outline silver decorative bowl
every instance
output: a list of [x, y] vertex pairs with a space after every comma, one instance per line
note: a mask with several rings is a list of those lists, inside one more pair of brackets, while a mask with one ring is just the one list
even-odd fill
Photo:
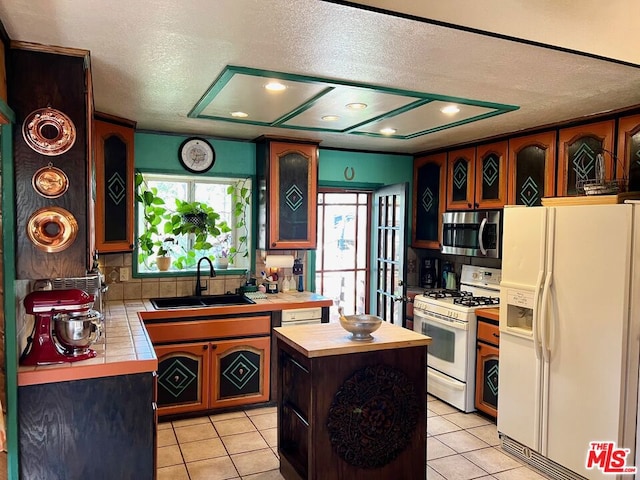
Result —
[[379, 317], [365, 314], [344, 316], [343, 314], [342, 308], [339, 309], [340, 317], [340, 323], [343, 328], [352, 334], [351, 339], [358, 341], [366, 341], [374, 339], [371, 333], [377, 330], [380, 326], [383, 320]]

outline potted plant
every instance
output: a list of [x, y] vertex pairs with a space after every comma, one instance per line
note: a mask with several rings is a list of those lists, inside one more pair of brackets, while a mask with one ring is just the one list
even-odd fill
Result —
[[157, 251], [155, 263], [159, 271], [166, 271], [170, 269], [172, 258], [171, 254], [172, 249], [172, 245], [175, 243], [175, 239], [172, 237], [166, 237], [163, 241]]
[[169, 221], [170, 215], [165, 205], [165, 202], [158, 194], [157, 188], [148, 186], [145, 181], [141, 173], [136, 172], [135, 177], [136, 191], [135, 195], [136, 201], [142, 204], [143, 227], [138, 237], [138, 258], [140, 263], [144, 263], [149, 269], [155, 262], [157, 266], [157, 258], [166, 256], [167, 250], [163, 245], [162, 241], [156, 240], [160, 235], [168, 233], [172, 230]]

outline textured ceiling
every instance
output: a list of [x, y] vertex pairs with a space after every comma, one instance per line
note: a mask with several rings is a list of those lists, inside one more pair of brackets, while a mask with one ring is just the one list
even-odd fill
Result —
[[[67, 0], [39, 3], [37, 9], [30, 0], [0, 0], [0, 17], [10, 39], [90, 50], [96, 110], [135, 120], [139, 129], [250, 140], [264, 134], [322, 139], [321, 146], [356, 149], [412, 153], [460, 143], [640, 104], [640, 68], [380, 13], [351, 6], [316, 0], [235, 0], [131, 1]], [[306, 130], [267, 126], [260, 122], [232, 122], [216, 119], [214, 104], [201, 110], [200, 115], [214, 118], [193, 118], [189, 116], [229, 65], [283, 73], [291, 76], [321, 78], [331, 82], [363, 85], [496, 104], [520, 107], [513, 111], [482, 120], [407, 138], [377, 135], [357, 135], [322, 129]], [[251, 100], [247, 106], [268, 115], [270, 107], [252, 99], [250, 90], [237, 92], [235, 96]], [[430, 128], [429, 111], [412, 120]], [[310, 122], [301, 115], [295, 121]]]

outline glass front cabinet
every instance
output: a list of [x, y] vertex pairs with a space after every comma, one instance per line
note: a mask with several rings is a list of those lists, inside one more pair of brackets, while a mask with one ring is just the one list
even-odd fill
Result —
[[98, 118], [94, 122], [94, 132], [96, 176], [95, 221], [96, 247], [99, 253], [110, 252], [124, 252], [133, 250], [134, 236], [134, 133], [135, 123], [124, 119], [113, 118], [113, 121], [104, 121]]
[[412, 247], [417, 248], [424, 248], [439, 249], [442, 224], [442, 216], [445, 206], [445, 197], [446, 153], [442, 153], [414, 159], [413, 191]]
[[507, 140], [453, 151], [448, 153], [448, 185], [447, 210], [494, 209], [503, 207], [506, 201], [507, 195], [506, 167], [507, 163]]
[[267, 250], [290, 249], [315, 249], [317, 244], [316, 219], [317, 213], [318, 144], [276, 141], [269, 139], [263, 139], [258, 142], [257, 155], [257, 169], [259, 185], [259, 222], [258, 243], [259, 247]]
[[551, 197], [555, 195], [556, 145], [556, 131], [552, 131], [543, 133], [510, 139], [509, 144], [509, 156], [508, 160], [509, 178], [508, 204], [513, 205], [538, 206], [542, 205], [541, 201], [543, 197]]
[[599, 161], [598, 154], [602, 154], [603, 164], [603, 177], [606, 182], [614, 178], [613, 140], [615, 120], [611, 120], [559, 130], [559, 141], [558, 196], [572, 196], [584, 194], [584, 185], [596, 180], [599, 168]]
[[618, 144], [617, 153], [618, 161], [616, 167], [616, 178], [626, 180], [629, 192], [636, 192], [640, 191], [640, 115], [634, 115], [620, 118], [618, 128]]

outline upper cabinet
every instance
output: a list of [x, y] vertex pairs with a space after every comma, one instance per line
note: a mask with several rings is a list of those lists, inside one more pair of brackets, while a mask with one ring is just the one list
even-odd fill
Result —
[[507, 141], [502, 141], [494, 143], [452, 151], [448, 153], [448, 183], [447, 210], [465, 210], [487, 208], [500, 208], [504, 206], [506, 199], [506, 169]]
[[413, 191], [412, 247], [417, 248], [429, 248], [436, 249], [440, 248], [440, 237], [442, 225], [442, 214], [445, 208], [446, 168], [446, 153], [442, 153], [414, 159]]
[[97, 117], [94, 123], [94, 140], [96, 160], [96, 188], [95, 221], [96, 248], [99, 253], [132, 251], [134, 242], [134, 137], [135, 123], [127, 120], [113, 117]]
[[567, 196], [583, 194], [582, 185], [597, 178], [598, 154], [603, 154], [604, 163], [604, 180], [613, 180], [613, 159], [612, 155], [615, 120], [611, 120], [559, 130], [559, 159], [557, 196]]
[[508, 204], [513, 205], [540, 206], [542, 197], [551, 197], [555, 195], [556, 145], [556, 131], [551, 131], [509, 140], [509, 154], [508, 163], [509, 179]]
[[257, 154], [257, 170], [259, 181], [259, 220], [258, 247], [269, 250], [315, 249], [317, 244], [317, 199], [318, 143], [290, 141], [281, 141], [262, 137], [258, 143]]
[[471, 147], [463, 149], [452, 151], [448, 153], [447, 185], [447, 195], [446, 210], [464, 210], [473, 208], [475, 179], [474, 173], [475, 167], [475, 147]]
[[622, 179], [626, 179], [628, 183], [628, 191], [633, 192], [640, 191], [640, 115], [619, 118], [618, 128], [618, 144], [617, 151], [618, 161], [616, 167], [616, 178]]
[[505, 204], [507, 196], [507, 140], [495, 143], [478, 146], [476, 152], [476, 160], [475, 201], [474, 208], [502, 208]]

